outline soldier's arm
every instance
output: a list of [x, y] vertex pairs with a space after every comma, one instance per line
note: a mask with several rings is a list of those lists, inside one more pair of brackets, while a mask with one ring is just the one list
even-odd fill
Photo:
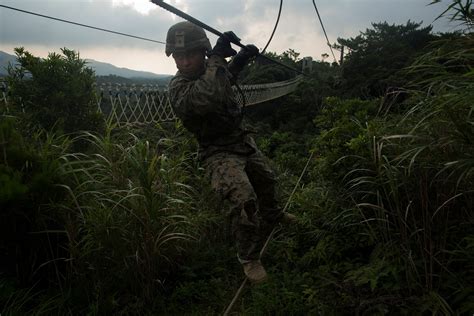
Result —
[[228, 101], [229, 96], [233, 95], [233, 91], [231, 87], [230, 79], [231, 75], [227, 68], [227, 63], [224, 58], [214, 55], [209, 57], [207, 66], [204, 74], [196, 80], [191, 80], [181, 77], [176, 78], [171, 81], [169, 91], [172, 104], [177, 115], [186, 113], [186, 115], [192, 114], [201, 115], [218, 111], [222, 104]]

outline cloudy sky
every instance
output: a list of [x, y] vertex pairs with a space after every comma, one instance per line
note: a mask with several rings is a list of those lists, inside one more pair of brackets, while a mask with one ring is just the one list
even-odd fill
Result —
[[[0, 50], [13, 54], [13, 48], [22, 46], [35, 55], [46, 58], [48, 52], [60, 52], [60, 48], [65, 47], [79, 51], [81, 57], [111, 63], [117, 66], [163, 74], [175, 74], [175, 66], [173, 60], [165, 56], [163, 44], [144, 41], [68, 24], [23, 13], [0, 7]], [[171, 25], [183, 20], [145, 0], [0, 0], [0, 5], [8, 6], [79, 23], [164, 42], [167, 30]], [[433, 23], [434, 31], [452, 31], [454, 26], [444, 19], [433, 22], [438, 15], [450, 4], [452, 0], [443, 0], [440, 4], [428, 5], [432, 0], [315, 0], [330, 41], [334, 43], [338, 37], [345, 38], [353, 37], [371, 26], [372, 22], [387, 22], [397, 24], [403, 24], [410, 20], [428, 25]], [[232, 30], [242, 39], [243, 44], [254, 43], [257, 47], [264, 48], [271, 34], [278, 12], [280, 0], [166, 0], [171, 4], [220, 31]], [[331, 55], [311, 0], [284, 0], [279, 26], [267, 50], [279, 53], [291, 48], [305, 56], [311, 56], [315, 59], [321, 59], [321, 55], [325, 53]], [[216, 36], [208, 34], [212, 44], [216, 41]]]

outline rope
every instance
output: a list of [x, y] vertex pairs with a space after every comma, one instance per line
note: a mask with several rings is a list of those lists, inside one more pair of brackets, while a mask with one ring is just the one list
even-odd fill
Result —
[[12, 10], [28, 14], [58, 21], [75, 25], [93, 29], [106, 32], [138, 39], [152, 42], [162, 44], [167, 44], [164, 42], [155, 40], [137, 36], [119, 32], [114, 31], [101, 28], [84, 24], [79, 23], [54, 17], [41, 14], [16, 8], [4, 5], [0, 5], [0, 7], [6, 8]]
[[337, 62], [337, 60], [334, 53], [331, 45], [330, 44], [325, 28], [318, 10], [316, 5], [315, 0], [312, 0], [312, 2], [316, 11], [317, 15], [323, 30], [325, 36], [327, 41], [327, 44], [329, 47], [333, 56], [335, 62]]
[[[239, 288], [224, 313], [224, 316], [229, 315], [235, 304], [240, 297], [245, 287], [248, 282], [248, 278], [246, 277], [241, 284]], [[308, 166], [313, 156], [314, 151], [312, 151], [307, 161], [305, 166], [298, 179], [296, 184], [285, 205], [283, 212], [285, 212], [288, 207], [293, 196], [303, 176], [306, 172]], [[264, 254], [271, 240], [276, 232], [277, 227], [275, 226], [266, 240], [260, 252], [260, 258]]]
[[280, 18], [282, 10], [283, 0], [280, 0], [279, 12], [278, 13], [277, 20], [276, 20], [274, 28], [270, 37], [267, 43], [260, 53], [261, 54], [263, 54], [266, 50], [270, 43], [273, 37], [279, 23]]
[[[280, 0], [279, 11], [278, 13], [276, 22], [270, 37], [265, 46], [260, 52], [260, 54], [264, 54], [264, 53], [272, 40], [273, 37], [279, 23], [280, 18], [282, 10], [283, 0]], [[246, 83], [245, 79], [241, 84]]]

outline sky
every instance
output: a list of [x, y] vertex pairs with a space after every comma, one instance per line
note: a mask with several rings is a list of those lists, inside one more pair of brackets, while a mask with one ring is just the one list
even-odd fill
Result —
[[[165, 45], [112, 34], [31, 15], [0, 7], [0, 50], [12, 54], [15, 47], [23, 47], [35, 56], [46, 57], [50, 51], [59, 53], [63, 47], [77, 51], [82, 59], [92, 59], [136, 70], [150, 71], [159, 74], [174, 74], [176, 69], [173, 59], [164, 54]], [[0, 0], [0, 5], [8, 6], [79, 23], [164, 42], [169, 26], [184, 20], [146, 0]], [[371, 27], [371, 23], [386, 21], [391, 24], [404, 24], [409, 20], [416, 22], [423, 22], [423, 26], [433, 25], [433, 32], [453, 31], [455, 27], [445, 18], [434, 21], [452, 1], [444, 0], [437, 4], [429, 5], [432, 0], [315, 0], [330, 42], [335, 43], [338, 38], [352, 38]], [[231, 30], [241, 38], [243, 44], [254, 44], [261, 49], [265, 46], [273, 30], [278, 13], [280, 0], [165, 0], [170, 4], [216, 29], [222, 32]], [[310, 56], [317, 60], [322, 60], [322, 54], [329, 54], [327, 61], [334, 61], [315, 11], [312, 0], [285, 0], [283, 4], [279, 25], [267, 50], [280, 54], [290, 48], [300, 53], [300, 57]], [[207, 33], [213, 46], [217, 38], [214, 34]], [[335, 55], [339, 59], [339, 53], [335, 51]]]

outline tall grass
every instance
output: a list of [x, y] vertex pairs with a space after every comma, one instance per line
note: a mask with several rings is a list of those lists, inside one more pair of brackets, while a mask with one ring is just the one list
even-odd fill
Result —
[[[70, 198], [64, 203], [54, 206], [61, 208], [63, 216], [67, 219], [66, 229], [69, 242], [70, 264], [71, 273], [82, 282], [89, 280], [94, 283], [99, 298], [121, 288], [124, 293], [132, 293], [150, 303], [159, 292], [166, 278], [173, 270], [183, 254], [186, 241], [193, 239], [192, 228], [186, 216], [190, 208], [191, 188], [185, 184], [188, 166], [187, 156], [169, 157], [164, 148], [161, 152], [148, 141], [140, 140], [131, 133], [125, 145], [111, 141], [110, 132], [104, 138], [88, 133], [84, 133], [75, 140], [88, 141], [93, 149], [90, 153], [73, 153], [62, 156], [62, 175], [67, 181], [58, 187], [68, 193]], [[172, 143], [171, 139], [159, 139], [160, 144]]]
[[[103, 136], [84, 131], [73, 137], [59, 137], [42, 132], [32, 138], [37, 157], [25, 152], [26, 160], [24, 168], [42, 168], [40, 175], [50, 177], [39, 204], [30, 205], [36, 216], [29, 219], [36, 224], [26, 233], [33, 236], [40, 248], [30, 253], [33, 259], [30, 269], [38, 283], [31, 282], [17, 283], [14, 278], [1, 278], [0, 283], [0, 300], [4, 305], [1, 310], [2, 314], [90, 314], [141, 313], [168, 309], [167, 302], [174, 291], [188, 297], [199, 290], [191, 290], [193, 283], [206, 284], [195, 275], [202, 272], [204, 278], [213, 278], [213, 271], [225, 271], [217, 265], [207, 266], [212, 260], [216, 260], [216, 248], [228, 252], [231, 248], [224, 237], [226, 233], [222, 228], [222, 215], [218, 211], [222, 206], [215, 198], [204, 172], [197, 161], [195, 143], [179, 122], [167, 126], [141, 127], [134, 130], [109, 127]], [[6, 160], [1, 163], [14, 168], [19, 163], [12, 158], [20, 152], [21, 136], [11, 132], [10, 124], [2, 129], [1, 137], [10, 147], [2, 148]], [[80, 143], [83, 151], [74, 153], [75, 143]], [[226, 255], [218, 259], [224, 263], [234, 257]], [[17, 194], [28, 192], [20, 185]], [[183, 306], [173, 306], [173, 310], [181, 310]]]
[[474, 122], [473, 118], [474, 78], [471, 66], [474, 60], [474, 37], [470, 34], [438, 42], [431, 52], [419, 58], [407, 71], [413, 80], [405, 114], [397, 119], [389, 118], [384, 129], [394, 133], [372, 138], [372, 162], [365, 158], [360, 168], [347, 175], [349, 192], [360, 211], [368, 230], [375, 240], [382, 242], [387, 249], [393, 249], [400, 254], [405, 273], [405, 283], [414, 291], [420, 291], [426, 294], [427, 308], [433, 311], [451, 313], [447, 299], [462, 309], [466, 307], [468, 302], [458, 298], [471, 296], [473, 280], [465, 271], [472, 271], [472, 264], [465, 262], [464, 258], [472, 256], [472, 249], [462, 244], [464, 240], [472, 238], [474, 231], [473, 200], [474, 194]]

